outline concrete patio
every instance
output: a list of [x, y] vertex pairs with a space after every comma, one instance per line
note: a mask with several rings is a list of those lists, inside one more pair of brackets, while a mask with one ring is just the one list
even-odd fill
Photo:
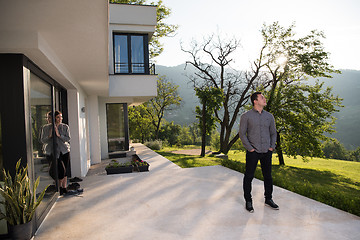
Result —
[[264, 206], [263, 193], [263, 182], [255, 179], [253, 183], [254, 213], [248, 213], [244, 207], [242, 184], [242, 174], [224, 167], [218, 166], [183, 169], [140, 144], [134, 144], [135, 148], [139, 156], [150, 163], [150, 172], [110, 175], [105, 175], [104, 166], [106, 162], [92, 167], [87, 176], [81, 184], [85, 192], [80, 196], [69, 196], [59, 198], [57, 202], [35, 235], [35, 240], [68, 239], [142, 239], [163, 239], [167, 240], [180, 239], [237, 239], [256, 240], [297, 239], [356, 240], [360, 239], [360, 218], [318, 202], [274, 186], [274, 200], [280, 207], [279, 212]]

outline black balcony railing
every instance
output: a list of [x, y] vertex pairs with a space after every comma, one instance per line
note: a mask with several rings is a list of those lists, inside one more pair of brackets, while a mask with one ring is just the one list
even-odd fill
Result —
[[156, 64], [152, 63], [148, 65], [144, 63], [116, 63], [115, 61], [114, 72], [116, 74], [138, 74], [151, 75], [155, 75], [155, 65]]

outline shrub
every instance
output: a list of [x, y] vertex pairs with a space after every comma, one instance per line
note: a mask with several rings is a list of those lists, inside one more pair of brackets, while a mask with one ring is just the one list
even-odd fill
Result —
[[145, 145], [146, 146], [153, 150], [161, 150], [162, 146], [162, 141], [160, 140], [156, 140], [147, 142], [144, 143]]

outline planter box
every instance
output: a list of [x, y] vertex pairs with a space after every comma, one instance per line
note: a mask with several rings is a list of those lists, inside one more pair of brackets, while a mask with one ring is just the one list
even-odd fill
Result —
[[133, 166], [127, 166], [123, 167], [109, 168], [105, 168], [105, 169], [107, 173], [107, 175], [113, 174], [130, 173], [133, 171]]
[[142, 166], [136, 165], [135, 169], [136, 167], [136, 170], [140, 172], [149, 171], [149, 165], [150, 164], [146, 163], [147, 164]]

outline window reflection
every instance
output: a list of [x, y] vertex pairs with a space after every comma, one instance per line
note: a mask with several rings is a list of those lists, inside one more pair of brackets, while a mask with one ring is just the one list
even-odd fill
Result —
[[145, 73], [144, 51], [144, 43], [143, 36], [131, 36], [131, 54], [132, 72], [135, 73]]
[[146, 61], [148, 61], [148, 55], [146, 46], [147, 44], [147, 35], [117, 34], [114, 34], [114, 69], [115, 73], [130, 73], [143, 74], [147, 72], [148, 68], [146, 65]]
[[30, 73], [30, 84], [31, 90], [30, 94], [31, 110], [32, 138], [34, 171], [36, 180], [40, 176], [40, 183], [37, 189], [37, 194], [43, 191], [46, 186], [50, 185], [42, 202], [38, 208], [38, 211], [42, 211], [46, 206], [55, 192], [56, 191], [55, 184], [54, 180], [50, 177], [49, 172], [49, 163], [45, 156], [43, 152], [43, 145], [41, 142], [41, 135], [42, 129], [44, 125], [48, 124], [46, 115], [51, 109], [52, 98], [51, 95], [51, 85], [45, 82], [33, 73]]
[[127, 36], [125, 35], [115, 35], [114, 38], [114, 44], [115, 64], [115, 72], [118, 73], [129, 73], [129, 69], [128, 52]]
[[109, 153], [113, 153], [126, 150], [125, 138], [125, 134], [124, 111], [124, 104], [119, 104], [115, 103], [113, 104], [106, 104], [107, 124], [108, 145], [108, 149]]

